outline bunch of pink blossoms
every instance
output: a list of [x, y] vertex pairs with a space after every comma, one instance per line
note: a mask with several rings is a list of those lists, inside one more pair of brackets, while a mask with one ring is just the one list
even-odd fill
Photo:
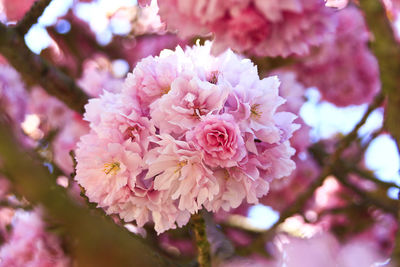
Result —
[[162, 0], [158, 2], [161, 19], [166, 22], [167, 28], [171, 30], [177, 30], [177, 34], [184, 38], [211, 33], [215, 34], [215, 39], [212, 50], [214, 54], [218, 54], [230, 47], [235, 51], [248, 53], [259, 56], [287, 56], [293, 54], [303, 55], [308, 53], [311, 46], [320, 45], [328, 35], [334, 31], [335, 23], [331, 20], [332, 10], [326, 7], [323, 0], [244, 0], [238, 1], [228, 0]]
[[378, 63], [376, 59], [369, 49], [368, 42], [370, 38], [370, 34], [361, 11], [354, 7], [350, 6], [336, 13], [338, 24], [335, 35], [324, 43], [313, 55], [304, 59], [299, 65], [299, 77], [304, 84], [308, 86], [316, 86], [321, 93], [323, 99], [328, 101], [338, 106], [360, 105], [371, 101], [380, 88], [379, 69]]
[[17, 210], [12, 220], [12, 230], [10, 236], [6, 238], [5, 242], [0, 249], [0, 266], [3, 267], [15, 266], [38, 267], [63, 267], [70, 266], [70, 260], [65, 255], [60, 245], [60, 241], [56, 236], [45, 231], [45, 225], [43, 221], [40, 217], [37, 211], [32, 212]]
[[147, 57], [138, 63], [132, 74], [128, 75], [121, 93], [104, 92], [102, 96], [89, 101], [84, 117], [90, 124], [91, 132], [82, 137], [76, 150], [77, 168], [76, 180], [83, 186], [90, 201], [95, 202], [109, 214], [117, 213], [125, 221], [135, 220], [139, 227], [150, 221], [154, 221], [156, 231], [160, 232], [186, 224], [191, 215], [203, 208], [214, 212], [238, 207], [244, 200], [251, 204], [258, 204], [258, 199], [268, 192], [269, 184], [272, 180], [289, 175], [296, 166], [290, 157], [295, 153], [288, 140], [299, 126], [292, 122], [297, 116], [288, 112], [276, 112], [277, 108], [286, 101], [277, 94], [280, 83], [276, 76], [260, 80], [255, 66], [247, 59], [243, 59], [229, 50], [218, 57], [211, 56], [211, 43], [207, 42], [204, 46], [195, 46], [184, 51], [179, 47], [174, 51], [163, 50], [159, 57]]

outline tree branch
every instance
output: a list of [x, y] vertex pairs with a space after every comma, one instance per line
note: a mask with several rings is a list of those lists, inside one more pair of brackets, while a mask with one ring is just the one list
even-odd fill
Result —
[[379, 196], [375, 196], [373, 193], [367, 192], [361, 189], [356, 185], [348, 181], [348, 176], [337, 173], [333, 174], [335, 175], [339, 182], [340, 182], [346, 187], [350, 189], [368, 203], [373, 205], [383, 210], [384, 211], [396, 216], [397, 212], [397, 202], [394, 200], [387, 198], [383, 198]]
[[46, 92], [56, 97], [63, 102], [69, 107], [79, 113], [83, 114], [84, 110], [84, 105], [88, 102], [88, 97], [81, 88], [77, 86], [73, 79], [72, 79], [57, 68], [29, 50], [25, 43], [24, 38], [17, 32], [15, 28], [8, 28], [3, 24], [0, 23], [0, 52], [8, 61], [22, 76], [22, 77], [28, 85], [33, 85], [37, 84], [41, 85]]
[[35, 2], [34, 3], [30, 9], [18, 23], [16, 27], [16, 29], [22, 36], [26, 34], [32, 26], [34, 24], [38, 21], [38, 19], [43, 13], [46, 7], [50, 4], [51, 0], [39, 0]]
[[[388, 99], [385, 111], [385, 120], [384, 124], [386, 129], [388, 130], [395, 140], [397, 145], [398, 150], [400, 153], [400, 125], [399, 121], [400, 107], [400, 47], [395, 39], [394, 34], [381, 1], [373, 0], [360, 0], [360, 5], [365, 14], [368, 25], [374, 36], [374, 40], [371, 44], [371, 47], [378, 60], [380, 68], [380, 76], [382, 85], [382, 89]], [[395, 247], [393, 251], [392, 257], [396, 264], [400, 264], [400, 231], [397, 231]], [[400, 203], [399, 201], [398, 210], [398, 221], [400, 218]]]
[[397, 144], [398, 150], [400, 146], [400, 125], [398, 117], [400, 113], [400, 76], [398, 75], [400, 72], [400, 47], [395, 39], [394, 34], [381, 1], [375, 0], [360, 0], [360, 5], [365, 14], [365, 17], [370, 30], [372, 31], [374, 38], [373, 42], [371, 42], [371, 48], [378, 60], [380, 69], [380, 76], [382, 89], [388, 100], [385, 113], [385, 126], [394, 138]]
[[114, 224], [111, 219], [98, 216], [93, 212], [69, 199], [65, 189], [55, 184], [55, 177], [48, 173], [47, 169], [38, 161], [33, 152], [23, 149], [13, 137], [13, 134], [6, 123], [0, 120], [0, 145], [1, 165], [11, 177], [16, 192], [26, 197], [33, 205], [42, 204], [51, 215], [60, 222], [65, 229], [72, 255], [77, 266], [177, 266], [158, 254], [139, 237], [132, 234], [127, 230]]

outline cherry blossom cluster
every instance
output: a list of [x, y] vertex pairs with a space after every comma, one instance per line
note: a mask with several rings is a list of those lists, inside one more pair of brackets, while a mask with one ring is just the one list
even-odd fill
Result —
[[360, 105], [371, 101], [380, 88], [380, 84], [378, 63], [376, 59], [369, 49], [368, 44], [370, 38], [370, 34], [366, 24], [362, 13], [355, 7], [350, 6], [335, 13], [338, 23], [335, 34], [330, 38], [313, 54], [305, 59], [300, 63], [299, 76], [302, 82], [309, 86], [316, 86], [321, 93], [323, 99], [328, 101], [338, 106]]
[[169, 30], [177, 31], [178, 35], [184, 38], [211, 33], [215, 34], [215, 39], [212, 50], [213, 54], [218, 54], [229, 48], [239, 52], [244, 52], [259, 56], [286, 56], [294, 54], [301, 55], [308, 54], [310, 47], [321, 44], [327, 36], [334, 31], [335, 23], [329, 19], [332, 14], [332, 10], [326, 7], [324, 0], [271, 0], [267, 1], [261, 0], [228, 1], [218, 0], [214, 1], [208, 0], [163, 0], [158, 2], [161, 19], [165, 21]]
[[241, 58], [229, 50], [217, 57], [211, 55], [211, 43], [207, 41], [204, 46], [197, 45], [184, 51], [179, 46], [175, 51], [165, 50], [157, 57], [148, 57], [139, 62], [133, 72], [128, 75], [121, 93], [104, 92], [102, 96], [89, 100], [84, 117], [90, 124], [90, 133], [82, 137], [76, 150], [77, 168], [76, 180], [85, 190], [90, 201], [105, 209], [108, 214], [117, 214], [126, 221], [136, 220], [138, 227], [152, 220], [158, 233], [187, 223], [191, 215], [203, 208], [214, 212], [238, 207], [243, 202], [254, 204], [267, 193], [270, 181], [289, 175], [296, 166], [290, 157], [295, 153], [288, 140], [299, 125], [292, 123], [296, 117], [293, 113], [276, 111], [285, 101], [278, 93], [280, 83], [276, 75], [260, 80], [256, 68], [250, 60]]
[[[5, 242], [0, 248], [1, 267], [12, 266], [25, 266], [58, 267], [65, 267], [70, 266], [70, 261], [68, 257], [66, 257], [60, 245], [60, 241], [56, 235], [45, 232], [45, 225], [38, 211], [31, 211], [17, 210], [13, 216], [9, 213], [8, 217], [12, 217], [11, 224], [11, 233], [5, 237]], [[4, 214], [1, 215], [2, 223], [5, 219]]]

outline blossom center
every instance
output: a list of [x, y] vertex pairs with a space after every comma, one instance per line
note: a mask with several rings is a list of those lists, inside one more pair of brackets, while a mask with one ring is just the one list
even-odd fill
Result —
[[254, 104], [251, 106], [250, 113], [251, 111], [251, 116], [255, 117], [256, 118], [260, 118], [262, 113], [263, 112], [259, 111], [259, 106], [260, 108], [261, 104]]
[[171, 88], [170, 86], [166, 87], [161, 89], [161, 94], [163, 95], [168, 94]]
[[116, 175], [120, 169], [120, 163], [118, 162], [111, 162], [113, 163], [108, 163], [104, 164], [104, 166], [103, 170], [107, 176], [109, 174], [113, 175]]
[[218, 79], [219, 71], [212, 71], [209, 76], [207, 80], [209, 80], [207, 81], [213, 84], [217, 84], [218, 83]]
[[177, 167], [177, 168], [174, 173], [180, 172], [183, 167], [187, 165], [188, 161], [187, 163], [187, 160], [182, 161], [178, 162]]
[[138, 125], [134, 125], [136, 126], [131, 126], [126, 129], [125, 134], [125, 139], [131, 139], [131, 141], [135, 141], [135, 134], [139, 133], [140, 129], [139, 129]]

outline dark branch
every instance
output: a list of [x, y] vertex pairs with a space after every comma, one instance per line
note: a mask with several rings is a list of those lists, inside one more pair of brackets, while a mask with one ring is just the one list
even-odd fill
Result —
[[31, 8], [24, 16], [19, 22], [16, 27], [16, 29], [21, 35], [25, 35], [29, 30], [32, 26], [34, 24], [38, 21], [38, 19], [43, 13], [46, 7], [50, 4], [51, 0], [38, 0], [33, 4]]
[[84, 106], [88, 100], [88, 96], [83, 92], [81, 88], [77, 86], [73, 79], [72, 79], [57, 68], [29, 50], [25, 43], [24, 38], [13, 28], [8, 28], [4, 25], [0, 23], [0, 52], [8, 61], [22, 76], [25, 82], [29, 85], [34, 85], [39, 84], [49, 94], [56, 97], [67, 105], [67, 106], [81, 114], [84, 112]]
[[400, 76], [398, 75], [400, 72], [400, 47], [395, 39], [393, 31], [381, 1], [373, 0], [361, 0], [360, 5], [365, 14], [368, 25], [374, 36], [374, 40], [371, 43], [371, 48], [378, 60], [380, 69], [380, 74], [382, 90], [388, 100], [385, 112], [385, 126], [394, 138], [399, 149], [400, 141], [400, 124], [398, 118], [398, 114], [400, 114]]
[[27, 198], [32, 205], [42, 204], [55, 220], [60, 221], [65, 229], [74, 262], [78, 266], [177, 266], [158, 254], [139, 237], [132, 234], [125, 229], [114, 224], [110, 218], [101, 217], [75, 202], [69, 198], [65, 189], [56, 185], [54, 176], [48, 173], [47, 169], [37, 160], [37, 156], [31, 151], [23, 149], [14, 138], [7, 124], [0, 120], [0, 151], [2, 167], [12, 179], [16, 192]]

